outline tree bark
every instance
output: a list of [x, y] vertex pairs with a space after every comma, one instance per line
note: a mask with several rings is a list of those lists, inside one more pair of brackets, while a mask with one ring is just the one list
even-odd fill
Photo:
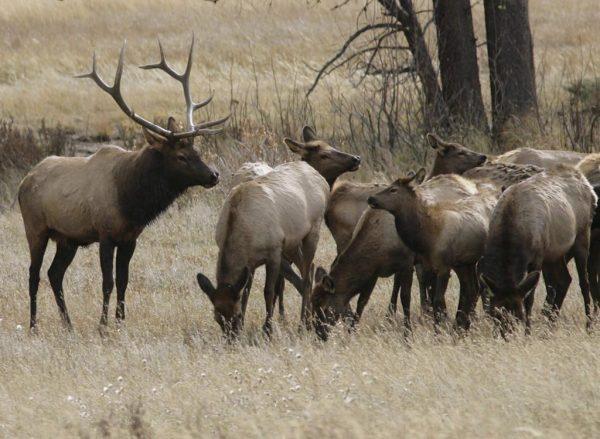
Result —
[[537, 120], [537, 102], [532, 34], [530, 29], [528, 11], [528, 0], [484, 0], [486, 30], [492, 106], [493, 129], [495, 136], [501, 143], [510, 131], [522, 125], [527, 125], [531, 128], [531, 123]]
[[385, 10], [387, 15], [394, 17], [404, 28], [403, 32], [406, 39], [413, 58], [416, 71], [421, 83], [425, 97], [425, 101], [427, 109], [427, 121], [431, 126], [439, 125], [448, 126], [448, 110], [442, 94], [441, 90], [424, 37], [422, 28], [418, 20], [413, 4], [412, 0], [377, 0]]
[[458, 125], [466, 124], [476, 127], [485, 132], [489, 129], [482, 98], [476, 48], [476, 41], [474, 33], [470, 0], [433, 0], [434, 10], [434, 16], [437, 32], [438, 58], [439, 58], [443, 97], [449, 111], [451, 122]]

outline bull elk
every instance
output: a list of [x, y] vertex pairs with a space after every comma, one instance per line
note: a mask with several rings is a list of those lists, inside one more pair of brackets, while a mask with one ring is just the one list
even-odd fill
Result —
[[194, 148], [194, 136], [216, 134], [222, 130], [216, 126], [222, 125], [229, 117], [196, 124], [193, 119], [194, 111], [208, 104], [212, 97], [198, 103], [193, 103], [190, 88], [190, 73], [192, 68], [194, 42], [192, 38], [186, 70], [180, 75], [166, 63], [163, 49], [159, 40], [160, 61], [140, 68], [162, 70], [182, 84], [187, 110], [187, 126], [185, 131], [173, 118], [169, 118], [166, 128], [153, 123], [134, 112], [123, 98], [120, 87], [124, 61], [125, 43], [121, 49], [113, 85], [109, 86], [97, 73], [95, 53], [91, 72], [77, 77], [91, 79], [104, 91], [110, 95], [122, 111], [136, 123], [142, 126], [147, 145], [140, 150], [134, 152], [113, 146], [104, 147], [89, 157], [48, 157], [31, 170], [19, 187], [18, 197], [32, 260], [29, 269], [30, 327], [36, 326], [36, 298], [40, 279], [39, 274], [48, 240], [56, 241], [56, 254], [48, 272], [49, 279], [62, 320], [70, 328], [71, 324], [63, 295], [63, 278], [79, 247], [99, 242], [100, 263], [103, 280], [102, 284], [103, 302], [100, 323], [106, 326], [110, 297], [114, 286], [113, 275], [114, 254], [116, 248], [116, 278], [117, 296], [116, 317], [118, 321], [125, 319], [125, 292], [127, 287], [129, 264], [135, 249], [137, 239], [143, 229], [188, 188], [197, 185], [209, 188], [217, 184], [219, 174], [204, 163]]

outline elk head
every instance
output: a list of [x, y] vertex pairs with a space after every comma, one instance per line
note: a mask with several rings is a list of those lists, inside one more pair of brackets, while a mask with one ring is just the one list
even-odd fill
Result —
[[202, 102], [196, 103], [192, 100], [190, 88], [190, 75], [193, 62], [194, 36], [192, 39], [186, 68], [182, 75], [178, 73], [167, 64], [162, 45], [159, 39], [160, 62], [141, 66], [142, 69], [160, 69], [177, 81], [181, 83], [186, 103], [186, 113], [187, 125], [185, 129], [172, 118], [168, 118], [168, 123], [166, 128], [151, 122], [134, 112], [124, 99], [120, 90], [126, 43], [122, 45], [113, 85], [109, 86], [97, 73], [95, 52], [93, 55], [92, 72], [76, 76], [76, 78], [90, 78], [104, 91], [110, 95], [124, 113], [136, 123], [143, 127], [145, 138], [153, 153], [157, 154], [158, 162], [163, 168], [164, 173], [175, 186], [185, 188], [190, 186], [201, 185], [208, 188], [217, 185], [219, 174], [204, 163], [194, 148], [194, 137], [201, 135], [213, 135], [221, 132], [222, 128], [213, 128], [226, 122], [229, 116], [216, 120], [196, 124], [193, 119], [193, 112], [211, 103], [212, 96]]
[[425, 177], [425, 169], [421, 168], [417, 173], [409, 172], [406, 177], [399, 178], [384, 190], [368, 198], [368, 204], [373, 208], [386, 210], [392, 213], [396, 212], [414, 204], [415, 193], [414, 191], [417, 186], [422, 183]]
[[471, 169], [484, 164], [487, 159], [486, 155], [475, 152], [457, 143], [452, 143], [444, 141], [438, 136], [432, 133], [428, 133], [426, 137], [429, 145], [436, 151], [436, 155], [431, 175], [452, 174], [461, 174]]
[[231, 284], [223, 282], [219, 282], [217, 287], [215, 288], [210, 279], [201, 273], [197, 273], [197, 281], [199, 286], [207, 295], [214, 307], [214, 318], [221, 328], [224, 333], [229, 337], [236, 337], [242, 328], [243, 324], [243, 313], [241, 301], [242, 290], [247, 284], [250, 273], [245, 267], [235, 284]]
[[485, 290], [484, 294], [486, 294], [490, 300], [490, 314], [500, 322], [503, 337], [506, 332], [511, 330], [510, 316], [522, 322], [526, 321], [526, 315], [524, 305], [525, 298], [530, 294], [532, 294], [539, 280], [540, 275], [540, 271], [533, 271], [526, 273], [520, 281], [516, 283], [498, 282], [492, 279], [489, 275], [485, 274], [485, 258], [478, 263], [478, 268], [483, 268], [484, 270], [479, 276]]
[[313, 321], [316, 333], [323, 341], [327, 340], [330, 327], [334, 325], [342, 317], [354, 318], [354, 314], [351, 309], [349, 303], [339, 302], [344, 299], [335, 293], [335, 283], [332, 277], [328, 274], [324, 268], [318, 267], [315, 273], [315, 284], [311, 296], [311, 308], [313, 316]]
[[304, 126], [302, 133], [303, 141], [299, 142], [288, 138], [283, 139], [285, 143], [292, 152], [300, 156], [302, 160], [308, 163], [320, 173], [327, 181], [331, 186], [339, 176], [346, 172], [352, 172], [358, 170], [361, 162], [360, 156], [352, 155], [338, 150], [322, 140], [318, 140], [315, 130], [308, 126]]

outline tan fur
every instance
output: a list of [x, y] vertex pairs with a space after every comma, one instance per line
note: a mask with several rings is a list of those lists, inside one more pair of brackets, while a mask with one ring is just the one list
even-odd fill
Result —
[[428, 255], [424, 255], [434, 269], [439, 272], [445, 272], [456, 266], [476, 263], [482, 253], [490, 217], [499, 193], [495, 190], [487, 186], [478, 186], [473, 182], [456, 175], [436, 177], [417, 187], [415, 191], [418, 197], [420, 210], [416, 213], [426, 219], [427, 228], [422, 232], [429, 236], [433, 244]]
[[576, 166], [587, 154], [573, 151], [551, 150], [539, 150], [531, 148], [520, 148], [505, 153], [495, 158], [496, 162], [504, 163], [533, 165], [547, 169], [554, 169], [560, 165], [565, 165]]
[[270, 172], [273, 168], [266, 163], [262, 162], [246, 162], [232, 174], [231, 179], [229, 183], [229, 188], [231, 189], [241, 183], [246, 182], [252, 180], [257, 177], [264, 175]]
[[600, 153], [594, 153], [588, 155], [584, 158], [577, 164], [577, 168], [588, 180], [593, 187], [600, 185]]
[[[249, 182], [243, 183], [234, 188], [224, 203], [216, 230], [216, 242], [222, 251], [235, 250], [237, 259], [246, 259], [248, 268], [255, 268], [274, 251], [280, 249], [286, 259], [296, 261], [302, 242], [310, 232], [318, 229], [322, 221], [329, 196], [329, 187], [321, 175], [309, 165], [303, 162], [292, 162], [275, 167], [272, 171]], [[222, 281], [233, 283], [236, 279], [229, 279], [227, 273]], [[229, 248], [225, 248], [226, 240]]]
[[113, 178], [115, 167], [120, 163], [135, 160], [136, 155], [117, 147], [102, 147], [98, 152], [88, 157], [62, 157], [52, 156], [45, 159], [33, 169], [23, 180], [19, 189], [19, 200], [27, 234], [36, 234], [49, 229], [82, 243], [91, 243], [99, 240], [100, 235], [112, 238], [121, 237], [124, 233], [134, 240], [142, 230], [138, 228], [126, 230], [126, 223], [119, 212], [116, 187]]

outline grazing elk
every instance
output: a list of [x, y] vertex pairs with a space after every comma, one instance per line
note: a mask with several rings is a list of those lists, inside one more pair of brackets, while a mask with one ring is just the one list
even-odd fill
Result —
[[491, 297], [492, 312], [503, 322], [503, 332], [506, 321], [502, 310], [507, 311], [526, 324], [528, 331], [530, 327], [530, 315], [533, 304], [535, 286], [542, 271], [548, 291], [554, 293], [547, 296], [556, 314], [561, 306], [571, 281], [567, 265], [570, 258], [575, 258], [586, 315], [590, 323], [590, 304], [587, 265], [592, 217], [596, 207], [597, 198], [585, 177], [578, 171], [569, 167], [558, 167], [553, 171], [546, 171], [508, 188], [501, 196], [492, 217], [484, 255], [478, 265], [480, 277], [489, 290]]
[[[456, 320], [457, 326], [468, 330], [470, 323], [470, 316], [476, 304], [478, 293], [475, 265], [482, 253], [488, 226], [488, 222], [499, 192], [491, 185], [478, 185], [457, 175], [443, 175], [435, 177], [420, 185], [417, 184], [418, 176], [425, 174], [422, 168], [416, 175], [398, 179], [386, 189], [369, 198], [369, 205], [374, 208], [386, 210], [394, 215], [396, 229], [402, 241], [436, 273], [437, 279], [433, 300], [434, 314], [438, 323], [443, 313], [443, 295], [445, 287], [443, 281], [452, 269], [457, 273], [460, 283], [460, 298]], [[451, 190], [455, 191], [465, 187], [463, 196], [452, 199], [445, 200], [444, 193]]]
[[317, 137], [313, 128], [306, 126], [303, 130], [303, 142], [283, 139], [290, 150], [301, 157], [301, 161], [288, 163], [275, 167], [272, 171], [237, 185], [230, 193], [221, 212], [216, 237], [219, 248], [219, 258], [217, 266], [217, 288], [204, 274], [198, 273], [197, 278], [199, 286], [207, 294], [214, 306], [215, 318], [223, 330], [234, 335], [238, 333], [243, 323], [253, 273], [258, 266], [266, 264], [265, 298], [267, 313], [264, 329], [268, 335], [271, 331], [271, 321], [276, 298], [280, 299], [280, 312], [283, 313], [282, 299], [284, 283], [284, 275], [297, 286], [290, 263], [297, 265], [301, 275], [302, 307], [301, 316], [304, 321], [306, 313], [310, 271], [331, 187], [341, 173], [357, 170], [360, 164], [360, 157], [339, 151]]
[[93, 79], [99, 87], [110, 95], [127, 116], [142, 127], [148, 146], [134, 152], [111, 146], [102, 148], [90, 157], [48, 157], [31, 170], [19, 187], [18, 197], [31, 256], [29, 275], [30, 313], [30, 327], [36, 325], [36, 298], [40, 279], [39, 274], [48, 240], [56, 241], [56, 254], [48, 272], [49, 278], [62, 319], [67, 326], [71, 325], [63, 295], [62, 283], [65, 272], [72, 261], [78, 248], [96, 242], [100, 244], [100, 262], [103, 279], [103, 303], [100, 323], [106, 326], [108, 308], [113, 285], [113, 260], [116, 247], [117, 321], [125, 318], [125, 293], [128, 281], [128, 267], [136, 245], [136, 240], [146, 226], [162, 212], [189, 187], [199, 185], [209, 188], [217, 184], [219, 174], [202, 161], [193, 145], [195, 136], [217, 133], [221, 130], [210, 128], [226, 122], [227, 118], [198, 124], [193, 122], [193, 111], [209, 103], [210, 99], [197, 104], [192, 101], [189, 86], [189, 80], [193, 57], [193, 39], [185, 72], [179, 76], [167, 64], [160, 46], [161, 62], [141, 68], [161, 68], [182, 84], [187, 105], [187, 129], [182, 131], [173, 118], [169, 118], [166, 128], [153, 124], [133, 111], [122, 97], [120, 86], [123, 67], [125, 44], [121, 50], [113, 86], [108, 85], [97, 75], [95, 54], [93, 58], [92, 72], [78, 77]]
[[[588, 275], [592, 299], [594, 303], [594, 310], [596, 315], [600, 309], [600, 202], [594, 213], [591, 231], [590, 253], [588, 260]], [[597, 196], [600, 196], [600, 154], [590, 154], [577, 165], [577, 169], [585, 176], [592, 187]]]

